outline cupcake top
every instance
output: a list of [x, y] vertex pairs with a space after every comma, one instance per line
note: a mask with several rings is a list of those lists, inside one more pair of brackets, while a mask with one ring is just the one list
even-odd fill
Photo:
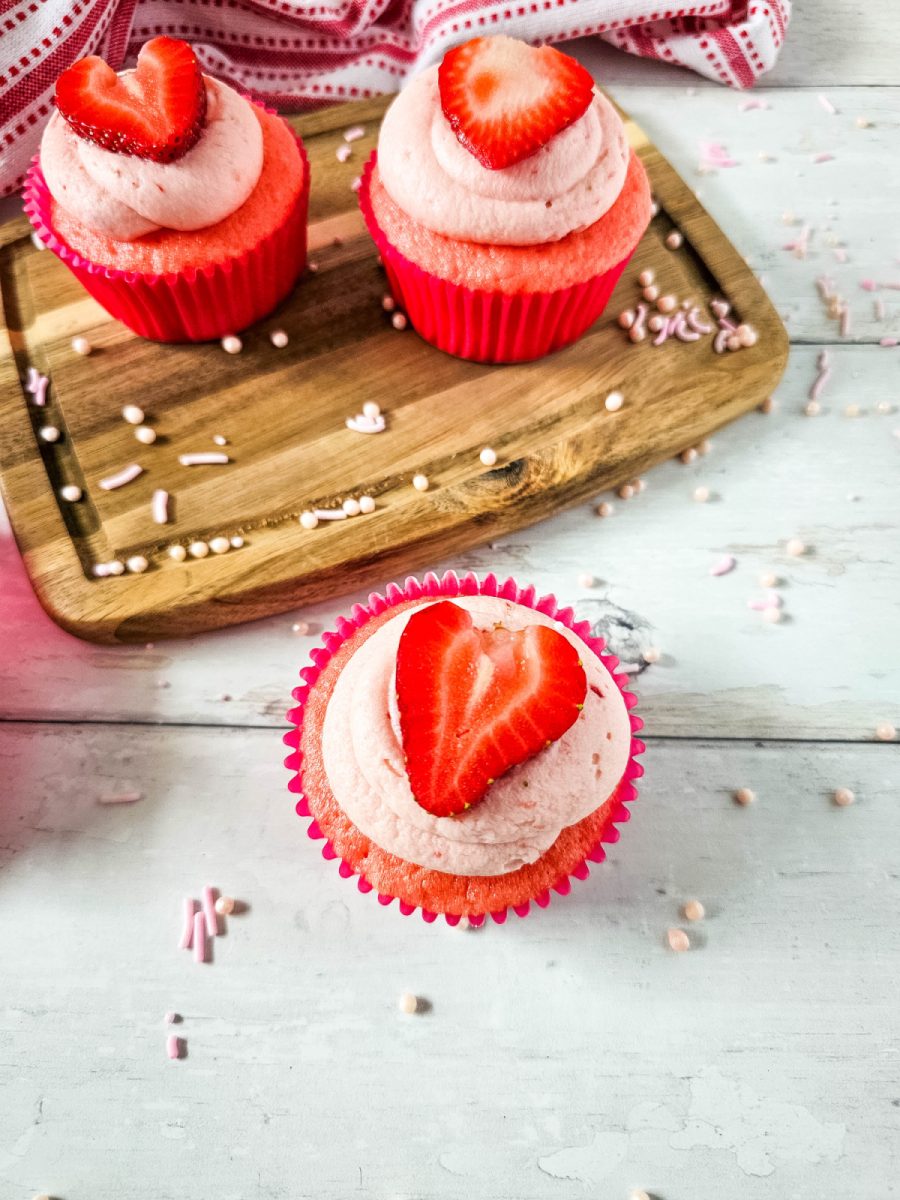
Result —
[[354, 825], [386, 852], [428, 869], [473, 876], [497, 876], [534, 862], [552, 846], [561, 832], [601, 806], [620, 783], [630, 753], [631, 727], [622, 695], [603, 663], [575, 634], [542, 614], [512, 601], [478, 595], [455, 598], [398, 612], [357, 649], [341, 672], [327, 707], [322, 734], [322, 756], [332, 795]]
[[40, 153], [41, 168], [53, 199], [89, 230], [120, 241], [133, 241], [162, 228], [189, 232], [219, 223], [242, 206], [255, 188], [263, 167], [263, 134], [250, 104], [227, 86], [202, 75], [194, 53], [187, 43], [168, 38], [155, 38], [142, 48], [135, 70], [116, 75], [99, 57], [82, 58], [58, 78], [56, 93], [56, 109], [44, 132]]
[[557, 241], [596, 222], [613, 206], [625, 182], [630, 157], [623, 125], [611, 104], [593, 88], [591, 77], [576, 61], [547, 46], [537, 50], [511, 38], [476, 39], [449, 52], [442, 63], [413, 80], [393, 102], [383, 120], [378, 149], [378, 169], [389, 197], [412, 218], [433, 232], [459, 240], [498, 245], [533, 245]]

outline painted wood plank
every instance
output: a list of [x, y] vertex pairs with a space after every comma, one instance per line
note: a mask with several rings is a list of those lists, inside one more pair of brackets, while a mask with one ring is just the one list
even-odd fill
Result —
[[[383, 1200], [385, 1196], [527, 1200], [583, 1194], [624, 1198], [637, 1185], [657, 1196], [885, 1200], [899, 1170], [895, 998], [888, 984], [900, 968], [897, 747], [661, 743], [650, 746], [641, 798], [620, 842], [587, 882], [534, 917], [467, 933], [402, 917], [344, 882], [307, 839], [286, 791], [279, 742], [270, 732], [80, 727], [40, 730], [16, 726], [0, 730], [3, 779], [0, 1044], [0, 1180], [4, 1197], [47, 1192], [71, 1200], [245, 1200], [249, 1197]], [[247, 902], [250, 911], [230, 919], [206, 966], [177, 949], [182, 899], [209, 882]], [[690, 954], [672, 955], [663, 940], [691, 896], [708, 908]], [[167, 1060], [165, 1011], [182, 1013], [186, 1059]], [[424, 997], [433, 1008], [410, 1019], [397, 1012], [398, 995], [406, 989]], [[97, 795], [136, 786], [145, 797], [131, 806], [100, 807]], [[836, 784], [854, 788], [857, 805], [838, 810], [828, 798]], [[735, 785], [755, 788], [758, 803], [742, 810], [728, 796]]]
[[[900, 724], [896, 680], [900, 674], [900, 644], [895, 634], [898, 526], [897, 465], [900, 419], [890, 358], [864, 347], [832, 350], [833, 374], [816, 419], [802, 412], [816, 370], [816, 349], [795, 347], [774, 414], [753, 414], [715, 436], [712, 453], [689, 466], [672, 460], [647, 474], [647, 491], [627, 502], [611, 497], [616, 513], [602, 521], [588, 504], [444, 565], [509, 574], [573, 602], [580, 615], [597, 623], [625, 662], [635, 662], [650, 644], [663, 649], [662, 663], [643, 670], [637, 684], [650, 732], [661, 735], [870, 739], [880, 719]], [[0, 540], [0, 571], [6, 588], [0, 623], [0, 714], [8, 718], [99, 719], [226, 724], [280, 724], [296, 674], [317, 635], [360, 594], [252, 625], [147, 649], [91, 647], [61, 632], [40, 612], [8, 534]], [[784, 580], [785, 622], [768, 626], [747, 601], [764, 596], [757, 577], [770, 569]], [[724, 553], [736, 556], [738, 568], [726, 577], [711, 578], [708, 570]], [[811, 553], [793, 559], [784, 548], [792, 536], [807, 542]], [[714, 498], [704, 505], [691, 499], [695, 486], [708, 486]], [[601, 581], [595, 589], [578, 588], [578, 575], [587, 571]], [[292, 634], [293, 620], [309, 621], [311, 637]], [[864, 412], [856, 420], [843, 414], [855, 402]], [[887, 415], [875, 411], [883, 401], [893, 407]]]
[[[900, 53], [900, 29], [881, 6], [852, 0], [818, 0], [814, 5], [795, 0], [789, 31], [775, 67], [763, 79], [763, 84], [772, 87], [823, 87], [897, 84], [897, 57]], [[598, 39], [583, 39], [571, 44], [577, 56], [602, 78], [617, 83], [651, 83], [655, 86], [676, 87], [696, 82], [696, 77], [686, 70], [624, 54]], [[718, 87], [713, 82], [701, 86]]]

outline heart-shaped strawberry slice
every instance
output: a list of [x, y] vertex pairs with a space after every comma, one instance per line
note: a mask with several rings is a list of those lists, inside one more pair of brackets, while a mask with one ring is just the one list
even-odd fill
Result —
[[401, 635], [396, 664], [396, 684], [402, 740], [411, 789], [418, 804], [435, 816], [456, 816], [482, 798], [491, 784], [513, 766], [532, 757], [567, 732], [581, 711], [587, 690], [586, 676], [575, 647], [553, 628], [535, 624], [514, 632], [500, 626], [487, 630], [475, 628], [469, 611], [449, 601], [442, 601], [413, 612]]
[[533, 155], [555, 135], [578, 119], [590, 105], [593, 93], [593, 78], [576, 60], [549, 46], [534, 48], [524, 42], [504, 36], [474, 39], [447, 52], [439, 69], [439, 88], [442, 110], [462, 145], [488, 169], [504, 169]]
[[165, 163], [173, 161], [187, 152], [199, 137], [206, 111], [206, 91], [201, 69], [192, 48], [184, 41], [161, 36], [146, 43], [140, 51], [135, 71], [120, 77], [100, 58], [92, 55], [76, 62], [58, 77], [55, 95], [56, 106], [75, 133], [108, 150]]

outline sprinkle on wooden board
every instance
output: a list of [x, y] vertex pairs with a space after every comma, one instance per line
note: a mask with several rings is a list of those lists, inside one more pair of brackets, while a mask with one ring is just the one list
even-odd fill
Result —
[[41, 440], [47, 443], [55, 443], [61, 439], [61, 432], [58, 427], [51, 425], [45, 425], [39, 429], [39, 436]]
[[364, 137], [365, 135], [365, 126], [357, 125], [349, 128], [343, 133], [344, 142], [351, 143]]
[[75, 336], [71, 342], [71, 347], [74, 353], [80, 356], [88, 356], [93, 352], [93, 347], [89, 340], [83, 336]]
[[153, 522], [160, 525], [168, 524], [169, 520], [169, 505], [170, 495], [165, 489], [155, 489], [151, 499], [151, 514]]
[[83, 495], [82, 489], [77, 485], [69, 484], [61, 487], [59, 491], [60, 498], [66, 501], [72, 503], [78, 502], [82, 499]]
[[137, 426], [142, 425], [145, 419], [145, 412], [138, 406], [133, 404], [129, 404], [123, 407], [121, 414], [124, 420], [128, 423]]
[[210, 465], [225, 465], [231, 462], [230, 456], [222, 452], [196, 452], [194, 453], [186, 453], [178, 455], [178, 461], [181, 466], [188, 467]]
[[113, 490], [126, 485], [139, 477], [143, 473], [143, 469], [138, 463], [131, 463], [112, 475], [104, 478], [99, 481], [99, 487], [103, 490]]
[[44, 407], [46, 403], [49, 378], [32, 366], [28, 368], [24, 389], [32, 396], [32, 402], [35, 406]]

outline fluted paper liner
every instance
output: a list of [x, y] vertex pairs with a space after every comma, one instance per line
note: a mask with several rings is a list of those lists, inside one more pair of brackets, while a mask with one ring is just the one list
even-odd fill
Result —
[[[420, 581], [410, 576], [403, 586], [389, 583], [384, 595], [372, 592], [366, 605], [355, 605], [349, 618], [339, 618], [336, 630], [323, 634], [322, 644], [311, 652], [312, 665], [304, 667], [300, 673], [303, 683], [292, 692], [297, 705], [286, 716], [292, 727], [282, 740], [292, 751], [284, 761], [292, 774], [288, 789], [298, 796], [295, 810], [300, 817], [309, 818], [308, 837], [323, 841], [322, 857], [338, 861], [339, 872], [344, 879], [356, 876], [358, 889], [363, 893], [375, 890], [369, 881], [337, 853], [313, 816], [303, 790], [303, 756], [300, 749], [306, 700], [332, 657], [370, 620], [407, 601], [478, 594], [504, 598], [547, 615], [577, 635], [603, 662], [621, 693], [627, 709], [632, 710], [637, 698], [627, 690], [628, 677], [616, 672], [620, 660], [606, 652], [604, 639], [592, 636], [588, 621], [576, 621], [572, 608], [560, 608], [552, 594], [538, 599], [534, 587], [521, 587], [511, 578], [501, 583], [492, 573], [480, 580], [471, 572], [461, 578], [449, 570], [441, 578], [430, 572]], [[609, 799], [601, 807], [608, 808], [608, 818], [587, 855], [571, 864], [552, 886], [511, 905], [489, 914], [495, 922], [502, 925], [511, 909], [517, 916], [526, 917], [533, 903], [542, 908], [549, 904], [553, 892], [562, 895], [569, 894], [572, 879], [587, 879], [590, 862], [599, 863], [605, 859], [604, 845], [619, 841], [618, 825], [630, 820], [627, 806], [638, 798], [635, 782], [644, 772], [636, 758], [645, 751], [643, 741], [633, 736], [628, 760], [623, 776]], [[474, 925], [483, 924], [487, 911], [448, 912], [440, 914], [405, 900], [402, 896], [380, 892], [377, 901], [387, 907], [397, 898], [402, 915], [409, 915], [418, 908], [425, 922], [432, 922], [442, 914], [449, 925], [456, 925], [464, 915]], [[644, 723], [633, 713], [628, 714], [634, 736]]]

